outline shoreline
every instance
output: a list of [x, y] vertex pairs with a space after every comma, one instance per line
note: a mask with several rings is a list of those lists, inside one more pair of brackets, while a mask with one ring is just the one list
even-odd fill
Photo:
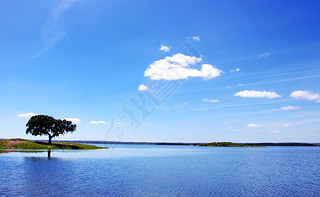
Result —
[[[117, 144], [138, 145], [168, 145], [189, 146], [205, 146], [205, 144], [216, 143], [227, 143], [225, 142], [198, 142], [194, 143], [180, 142], [135, 142], [115, 141], [108, 141], [88, 140], [52, 140], [53, 143], [66, 143], [93, 144]], [[320, 143], [316, 143], [296, 142], [264, 142], [254, 143], [256, 142], [248, 143], [239, 143], [227, 142], [230, 143], [246, 146], [298, 146], [320, 146]], [[1, 140], [13, 140], [32, 141], [36, 141], [34, 140], [25, 139], [17, 138], [13, 138], [11, 139], [0, 139]], [[36, 140], [39, 142], [47, 142], [47, 140]]]
[[24, 150], [33, 150], [31, 149], [44, 150], [58, 149], [65, 150], [80, 150], [101, 149], [107, 149], [107, 147], [102, 147], [80, 143], [64, 142], [57, 142], [53, 141], [50, 145], [48, 142], [44, 141], [38, 141], [19, 139], [0, 139], [0, 149], [13, 150], [17, 149]]

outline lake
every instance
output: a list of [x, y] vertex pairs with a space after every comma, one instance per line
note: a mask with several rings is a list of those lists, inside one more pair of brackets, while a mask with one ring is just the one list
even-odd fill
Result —
[[29, 153], [19, 152], [0, 153], [0, 196], [320, 196], [320, 147], [210, 147], [176, 146], [132, 145], [111, 145], [110, 149], [74, 151], [56, 150], [51, 152], [51, 157], [47, 158], [48, 152]]

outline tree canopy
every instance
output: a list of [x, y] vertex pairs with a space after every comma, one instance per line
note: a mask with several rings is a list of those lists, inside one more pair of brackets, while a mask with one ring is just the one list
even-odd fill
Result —
[[29, 134], [36, 136], [48, 135], [49, 137], [49, 144], [51, 144], [51, 139], [60, 135], [62, 135], [68, 132], [74, 132], [76, 129], [76, 125], [71, 123], [71, 121], [56, 119], [50, 116], [46, 115], [36, 115], [31, 117], [26, 125], [27, 126], [26, 133], [27, 134], [31, 133]]

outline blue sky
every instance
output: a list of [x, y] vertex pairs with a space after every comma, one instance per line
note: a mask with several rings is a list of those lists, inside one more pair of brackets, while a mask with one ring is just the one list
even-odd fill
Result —
[[[320, 142], [320, 15], [318, 10], [320, 3], [316, 1], [171, 1], [104, 1], [100, 0], [86, 1], [79, 0], [61, 1], [28, 1], [6, 0], [0, 2], [0, 138], [18, 137], [32, 139], [40, 139], [25, 134], [25, 124], [33, 114], [45, 114], [61, 119], [67, 118], [77, 124], [76, 133], [63, 135], [59, 139], [190, 142], [231, 141], [236, 142]], [[130, 104], [136, 97], [145, 103], [145, 112]], [[167, 97], [162, 99], [156, 93], [172, 84], [176, 85], [173, 91], [166, 90], [161, 93]], [[180, 49], [187, 44], [192, 47], [192, 51]], [[133, 115], [121, 113], [126, 106]], [[157, 104], [150, 100], [150, 94], [159, 100]], [[139, 124], [133, 123], [133, 118], [139, 119]]]

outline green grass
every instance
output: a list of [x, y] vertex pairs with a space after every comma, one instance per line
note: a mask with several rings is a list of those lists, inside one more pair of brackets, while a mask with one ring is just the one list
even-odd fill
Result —
[[81, 144], [77, 143], [55, 142], [56, 143], [48, 144], [47, 142], [39, 141], [33, 141], [17, 139], [2, 139], [4, 140], [0, 140], [0, 149], [77, 149], [81, 150], [88, 149], [105, 149], [105, 147], [100, 147], [92, 145]]
[[262, 146], [254, 145], [248, 145], [240, 144], [229, 142], [214, 142], [210, 143], [206, 143], [198, 145], [200, 146], [204, 146], [215, 147], [260, 147]]

